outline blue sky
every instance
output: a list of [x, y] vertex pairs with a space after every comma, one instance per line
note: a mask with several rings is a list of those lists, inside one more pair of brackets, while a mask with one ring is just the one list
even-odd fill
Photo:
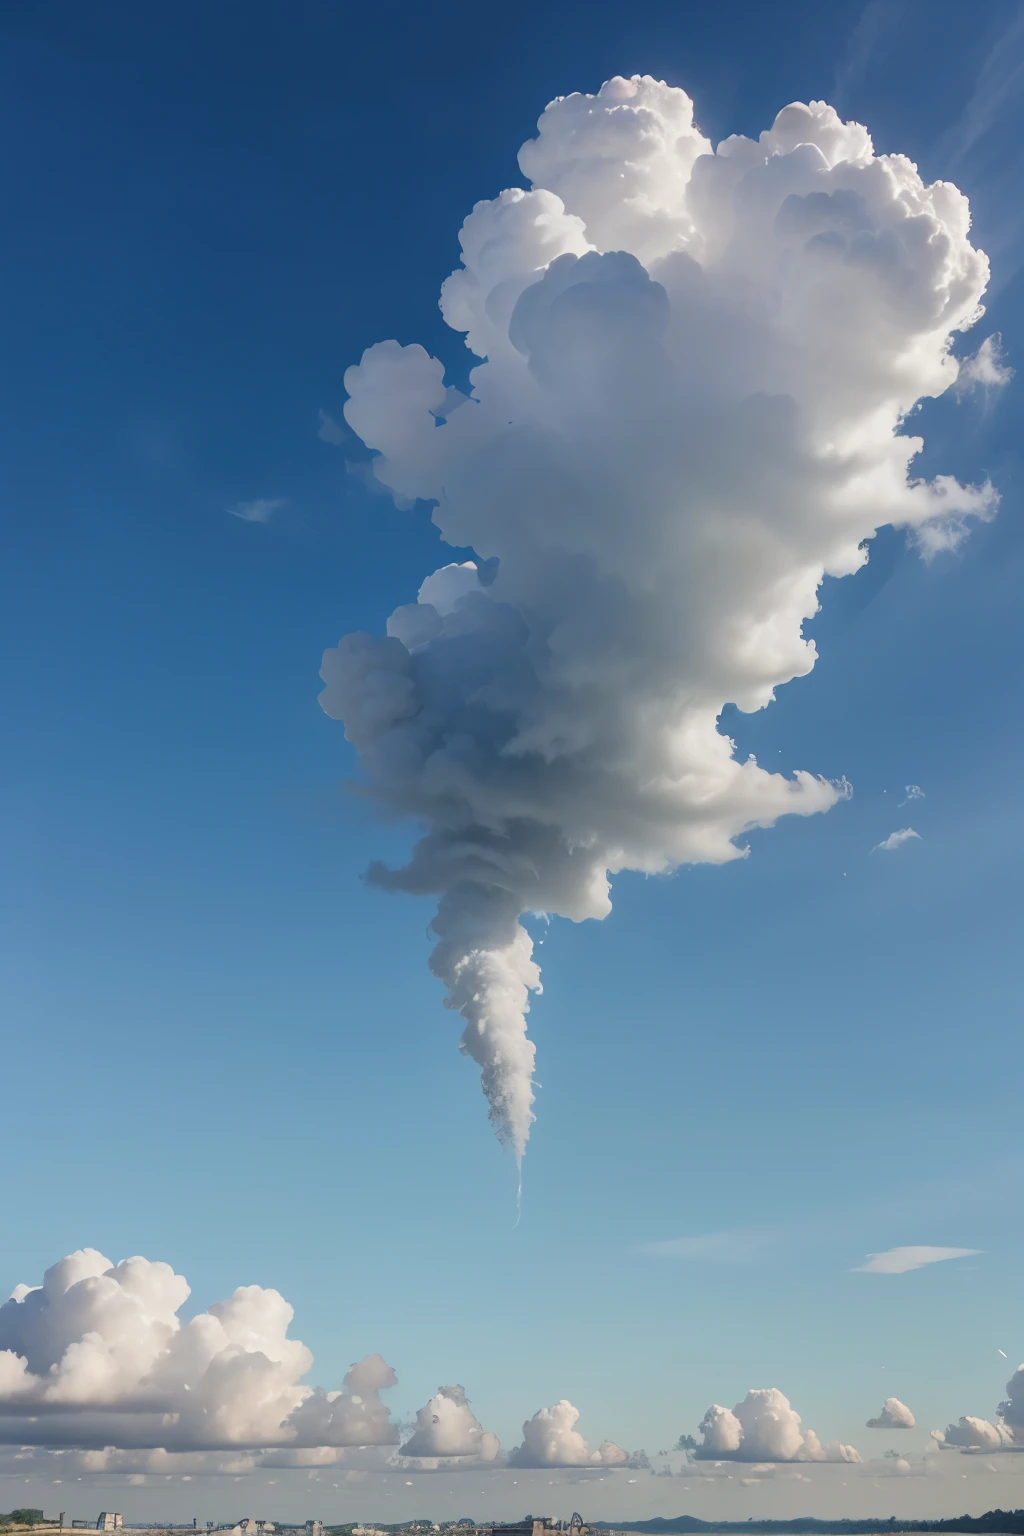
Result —
[[[6, 468], [4, 845], [5, 1147], [0, 1284], [34, 1283], [57, 1257], [83, 1246], [172, 1262], [202, 1308], [242, 1283], [278, 1287], [317, 1361], [312, 1378], [334, 1388], [351, 1360], [378, 1349], [399, 1371], [393, 1406], [407, 1416], [444, 1380], [464, 1381], [480, 1419], [509, 1445], [534, 1409], [569, 1396], [589, 1437], [656, 1451], [753, 1386], [778, 1385], [817, 1432], [873, 1450], [862, 1423], [891, 1391], [914, 1405], [918, 1456], [931, 1429], [965, 1412], [990, 1416], [1024, 1347], [1017, 1288], [1024, 1161], [1018, 1131], [1021, 713], [1019, 387], [925, 405], [923, 470], [996, 483], [1003, 506], [957, 553], [924, 565], [888, 530], [861, 574], [823, 587], [816, 668], [756, 716], [726, 715], [741, 755], [852, 781], [850, 802], [752, 836], [748, 861], [615, 881], [613, 915], [604, 924], [553, 922], [543, 947], [545, 990], [530, 1014], [541, 1088], [516, 1229], [514, 1166], [489, 1134], [475, 1079], [427, 966], [429, 904], [369, 889], [359, 877], [372, 858], [400, 859], [411, 838], [338, 790], [355, 757], [317, 704], [321, 652], [349, 630], [375, 632], [447, 555], [423, 505], [401, 512], [345, 467], [368, 456], [352, 434], [339, 448], [317, 437], [321, 409], [340, 420], [344, 369], [379, 338], [423, 342], [464, 385], [469, 355], [437, 313], [436, 290], [458, 260], [457, 228], [475, 201], [521, 181], [514, 154], [551, 96], [641, 71], [686, 88], [709, 138], [761, 131], [785, 102], [823, 97], [972, 199], [975, 244], [993, 253], [993, 287], [980, 335], [1000, 330], [1011, 364], [1020, 356], [1020, 11], [1012, 4], [785, 5], [592, 4], [583, 15], [538, 4], [349, 7], [311, 0], [293, 7], [11, 4], [1, 24], [7, 223], [0, 273], [8, 299], [2, 440]], [[979, 1255], [894, 1277], [849, 1272], [869, 1254], [909, 1243], [977, 1248]], [[722, 1233], [706, 1258], [659, 1258], [643, 1245]], [[229, 514], [259, 497], [285, 502], [265, 524]], [[687, 1502], [667, 1481], [642, 1512], [674, 1513]], [[874, 844], [909, 823], [921, 840], [874, 856]], [[979, 1485], [971, 1504], [1023, 1502]], [[926, 798], [897, 811], [911, 782]]]

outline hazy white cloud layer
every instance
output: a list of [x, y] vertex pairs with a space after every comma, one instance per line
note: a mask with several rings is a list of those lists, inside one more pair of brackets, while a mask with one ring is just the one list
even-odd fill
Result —
[[789, 777], [737, 758], [717, 719], [726, 702], [752, 712], [815, 664], [815, 644], [802, 634], [823, 577], [856, 573], [878, 526], [902, 526], [926, 558], [959, 544], [971, 518], [989, 518], [997, 506], [993, 489], [911, 472], [921, 439], [898, 432], [918, 398], [944, 393], [959, 377], [950, 339], [977, 320], [989, 264], [970, 244], [968, 202], [950, 183], [924, 184], [909, 159], [875, 154], [868, 132], [821, 103], [787, 105], [757, 141], [734, 135], [712, 150], [683, 91], [639, 75], [550, 103], [519, 159], [528, 186], [476, 204], [461, 229], [462, 264], [442, 286], [441, 311], [478, 358], [468, 398], [445, 384], [443, 364], [419, 346], [381, 341], [346, 372], [346, 423], [376, 455], [371, 472], [400, 505], [428, 501], [444, 540], [477, 556], [439, 571], [388, 619], [386, 637], [352, 633], [323, 655], [321, 702], [357, 749], [368, 790], [389, 813], [417, 818], [427, 829], [404, 869], [370, 868], [376, 884], [438, 899], [432, 968], [465, 1021], [461, 1048], [477, 1063], [497, 1133], [521, 1157], [532, 1120], [534, 1053], [524, 1018], [540, 979], [523, 913], [556, 913], [577, 921], [608, 914], [610, 874], [743, 858], [745, 831], [829, 809], [848, 791], [802, 770]]
[[823, 1445], [814, 1431], [802, 1429], [800, 1416], [779, 1389], [750, 1389], [745, 1398], [731, 1410], [715, 1403], [708, 1410], [698, 1429], [703, 1441], [694, 1454], [698, 1460], [732, 1460], [746, 1462], [836, 1462], [859, 1463], [862, 1459], [854, 1447], [833, 1441]]
[[917, 1421], [908, 1406], [895, 1397], [887, 1397], [879, 1416], [866, 1420], [866, 1427], [874, 1429], [913, 1429]]
[[959, 1258], [977, 1256], [979, 1249], [918, 1245], [893, 1248], [884, 1252], [869, 1254], [866, 1262], [855, 1268], [854, 1273], [903, 1274], [937, 1262]]

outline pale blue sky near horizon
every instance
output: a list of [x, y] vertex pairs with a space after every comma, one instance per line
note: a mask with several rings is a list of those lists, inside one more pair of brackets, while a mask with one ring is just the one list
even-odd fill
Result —
[[[756, 716], [727, 715], [741, 755], [852, 781], [850, 802], [752, 836], [749, 860], [660, 879], [618, 878], [604, 924], [553, 922], [542, 949], [545, 991], [530, 1013], [541, 1085], [516, 1229], [514, 1166], [491, 1137], [477, 1080], [426, 966], [430, 905], [372, 891], [359, 878], [371, 858], [399, 858], [411, 829], [383, 826], [336, 786], [353, 768], [340, 728], [317, 708], [319, 656], [348, 630], [376, 631], [446, 557], [423, 505], [401, 513], [344, 467], [361, 449], [318, 439], [319, 410], [340, 419], [344, 369], [378, 338], [423, 342], [462, 379], [470, 357], [436, 312], [437, 287], [458, 260], [457, 229], [474, 202], [519, 181], [514, 155], [550, 96], [642, 70], [686, 88], [710, 137], [761, 130], [787, 101], [823, 97], [972, 198], [976, 243], [994, 252], [994, 291], [976, 340], [997, 329], [1018, 368], [1022, 351], [1020, 7], [951, 5], [589, 5], [586, 22], [550, 7], [268, 5], [148, 7], [10, 3], [0, 23], [8, 230], [0, 260], [6, 302], [3, 754], [5, 1174], [0, 1202], [0, 1289], [27, 1280], [78, 1245], [166, 1260], [189, 1278], [197, 1307], [253, 1281], [282, 1291], [328, 1388], [355, 1357], [378, 1349], [399, 1371], [394, 1407], [407, 1414], [443, 1381], [463, 1381], [482, 1420], [511, 1444], [524, 1416], [564, 1395], [579, 1406], [588, 1435], [657, 1450], [751, 1386], [778, 1386], [823, 1437], [869, 1442], [863, 1420], [895, 1391], [927, 1430], [965, 1412], [991, 1415], [1024, 1348], [1019, 1296], [1024, 1159], [1019, 1128], [1021, 518], [1020, 387], [924, 407], [925, 468], [996, 483], [1003, 506], [957, 553], [924, 565], [895, 533], [880, 534], [864, 573], [823, 586], [816, 669]], [[896, 1276], [850, 1273], [869, 1253], [908, 1243], [977, 1248], [979, 1255]], [[739, 1233], [702, 1260], [654, 1257], [644, 1245], [713, 1233]], [[258, 497], [286, 502], [265, 524], [229, 515]], [[892, 854], [870, 850], [906, 824], [921, 836]]]

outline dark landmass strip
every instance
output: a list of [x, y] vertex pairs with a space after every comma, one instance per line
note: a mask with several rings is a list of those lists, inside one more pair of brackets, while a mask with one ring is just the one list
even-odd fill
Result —
[[972, 1532], [1024, 1536], [1024, 1509], [1006, 1511], [997, 1509], [976, 1517], [965, 1515], [938, 1520], [879, 1518], [826, 1520], [808, 1517], [789, 1520], [750, 1520], [739, 1522], [714, 1522], [686, 1516], [620, 1523], [596, 1521], [590, 1523], [593, 1529], [643, 1533], [647, 1536], [684, 1536], [688, 1533], [750, 1533], [754, 1536], [846, 1536], [872, 1536], [876, 1533], [895, 1532]]

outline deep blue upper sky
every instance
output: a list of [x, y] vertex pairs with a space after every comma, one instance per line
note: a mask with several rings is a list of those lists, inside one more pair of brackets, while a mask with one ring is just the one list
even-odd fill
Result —
[[[171, 1260], [204, 1303], [247, 1280], [282, 1289], [330, 1387], [354, 1356], [378, 1348], [397, 1364], [409, 1408], [445, 1378], [467, 1382], [484, 1419], [505, 1434], [543, 1402], [571, 1395], [597, 1433], [659, 1446], [753, 1384], [780, 1385], [821, 1431], [852, 1438], [898, 1368], [924, 1425], [994, 1408], [1004, 1380], [996, 1345], [1021, 1355], [1019, 1193], [1020, 665], [1020, 391], [926, 408], [927, 467], [999, 484], [1003, 510], [956, 555], [925, 568], [895, 535], [881, 537], [867, 572], [824, 588], [816, 670], [762, 715], [732, 721], [741, 752], [853, 781], [851, 803], [755, 838], [750, 861], [661, 881], [622, 878], [606, 924], [553, 928], [533, 1022], [544, 1089], [527, 1164], [524, 1222], [513, 1234], [512, 1175], [486, 1129], [475, 1078], [425, 967], [428, 908], [365, 889], [359, 871], [409, 841], [336, 791], [352, 764], [339, 729], [316, 706], [320, 652], [347, 630], [376, 630], [445, 556], [424, 509], [400, 513], [344, 468], [362, 450], [317, 439], [319, 409], [341, 418], [343, 369], [379, 338], [422, 341], [463, 381], [470, 357], [436, 312], [437, 288], [458, 259], [457, 228], [475, 201], [521, 181], [514, 156], [550, 97], [641, 70], [687, 88], [710, 138], [765, 128], [787, 101], [823, 97], [972, 198], [977, 243], [994, 253], [994, 297], [979, 336], [1000, 329], [1012, 363], [1023, 353], [1016, 5], [890, 4], [444, 4], [7, 2], [0, 20], [0, 130], [4, 151], [3, 585], [5, 1133], [0, 1290], [78, 1245]], [[909, 1242], [985, 1249], [976, 1269], [924, 1271], [900, 1289], [846, 1271], [866, 1253]], [[756, 1265], [673, 1265], [632, 1251], [653, 1240], [750, 1227], [769, 1232]], [[598, 1261], [519, 1307], [539, 1257], [567, 1248]], [[892, 805], [911, 781], [927, 792], [912, 814], [923, 839], [888, 861], [868, 851], [907, 817]], [[264, 496], [289, 503], [267, 526], [228, 516], [230, 506]], [[488, 1263], [489, 1287], [451, 1286], [452, 1255]], [[984, 112], [964, 117], [982, 78]]]

